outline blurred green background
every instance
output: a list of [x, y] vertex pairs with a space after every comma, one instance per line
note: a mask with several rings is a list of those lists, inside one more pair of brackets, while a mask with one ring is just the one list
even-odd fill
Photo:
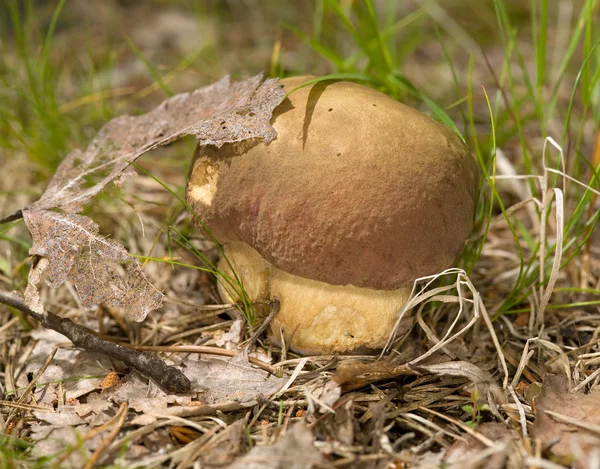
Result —
[[[78, 0], [56, 1], [9, 0], [0, 4], [0, 145], [4, 152], [24, 151], [31, 160], [51, 171], [70, 148], [84, 145], [103, 122], [120, 113], [146, 110], [169, 94], [211, 83], [224, 75], [246, 76], [261, 72], [276, 76], [303, 74], [355, 73], [373, 80], [371, 84], [408, 103], [427, 110], [441, 120], [447, 115], [463, 133], [468, 134], [468, 120], [489, 123], [489, 113], [480, 85], [485, 84], [494, 106], [499, 144], [512, 142], [526, 152], [520, 131], [540, 137], [552, 131], [561, 138], [568, 103], [577, 73], [582, 73], [575, 110], [586, 105], [595, 125], [599, 122], [597, 80], [598, 50], [591, 51], [598, 35], [593, 26], [599, 14], [597, 1], [433, 0], [305, 0], [93, 1]], [[469, 87], [473, 88], [471, 110], [467, 105]], [[485, 146], [489, 130], [478, 135]], [[512, 105], [521, 122], [510, 116]], [[580, 66], [591, 52], [586, 68]]]

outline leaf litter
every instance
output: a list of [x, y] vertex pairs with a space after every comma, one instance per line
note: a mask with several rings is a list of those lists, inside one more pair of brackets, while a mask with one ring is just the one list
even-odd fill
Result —
[[590, 469], [597, 466], [600, 459], [600, 390], [595, 390], [587, 394], [572, 392], [569, 388], [569, 382], [566, 375], [547, 374], [544, 378], [541, 390], [535, 401], [535, 422], [533, 428], [533, 435], [540, 439], [543, 449], [553, 455], [557, 460], [566, 465], [572, 465], [579, 469]]

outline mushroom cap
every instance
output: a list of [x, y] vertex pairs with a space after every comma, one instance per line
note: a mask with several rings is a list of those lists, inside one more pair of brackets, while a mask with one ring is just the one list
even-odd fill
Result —
[[[336, 285], [350, 285], [381, 290], [395, 289], [419, 277], [436, 273], [452, 265], [460, 254], [470, 233], [480, 173], [477, 163], [453, 131], [422, 113], [368, 87], [348, 82], [322, 82], [293, 91], [275, 110], [272, 120], [278, 138], [269, 144], [256, 140], [224, 145], [220, 148], [210, 146], [198, 147], [189, 179], [187, 192], [188, 202], [220, 242], [245, 242], [278, 269], [291, 274]], [[313, 77], [296, 77], [281, 81], [287, 92]]]

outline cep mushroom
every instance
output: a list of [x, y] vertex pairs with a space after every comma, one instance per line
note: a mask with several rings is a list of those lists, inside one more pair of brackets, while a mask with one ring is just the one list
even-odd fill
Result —
[[[252, 300], [280, 299], [280, 310], [270, 325], [272, 339], [301, 354], [361, 353], [382, 349], [394, 326], [398, 312], [408, 298], [414, 279], [442, 271], [456, 262], [470, 233], [480, 173], [477, 163], [455, 132], [424, 114], [370, 88], [350, 82], [321, 82], [295, 90], [276, 108], [271, 121], [278, 138], [269, 144], [257, 140], [216, 146], [198, 146], [187, 186], [187, 202], [222, 244], [228, 261], [219, 265], [226, 273], [232, 266]], [[280, 81], [287, 92], [314, 77], [296, 77]]]

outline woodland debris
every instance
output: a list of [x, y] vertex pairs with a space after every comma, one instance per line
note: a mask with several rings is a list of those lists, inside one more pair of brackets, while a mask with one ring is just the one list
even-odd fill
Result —
[[594, 390], [590, 394], [574, 393], [569, 391], [567, 376], [561, 375], [547, 374], [544, 378], [541, 392], [537, 397], [535, 404], [535, 422], [533, 428], [533, 435], [540, 439], [544, 449], [565, 465], [571, 465], [579, 469], [590, 469], [596, 466], [597, 462], [600, 458], [600, 390]]
[[68, 318], [62, 318], [47, 311], [42, 314], [33, 311], [24, 304], [17, 294], [11, 294], [4, 292], [0, 292], [0, 302], [15, 308], [40, 322], [42, 326], [60, 333], [72, 341], [75, 346], [88, 350], [93, 350], [109, 357], [115, 358], [132, 367], [141, 373], [150, 377], [159, 384], [172, 392], [185, 392], [190, 389], [190, 381], [181, 371], [168, 365], [153, 354], [129, 349], [124, 346], [101, 338], [92, 331], [75, 323]]
[[240, 458], [226, 469], [310, 469], [320, 464], [324, 464], [324, 459], [314, 446], [315, 438], [305, 423], [299, 422], [289, 429], [286, 434], [273, 445], [267, 446], [257, 446], [244, 456]]

